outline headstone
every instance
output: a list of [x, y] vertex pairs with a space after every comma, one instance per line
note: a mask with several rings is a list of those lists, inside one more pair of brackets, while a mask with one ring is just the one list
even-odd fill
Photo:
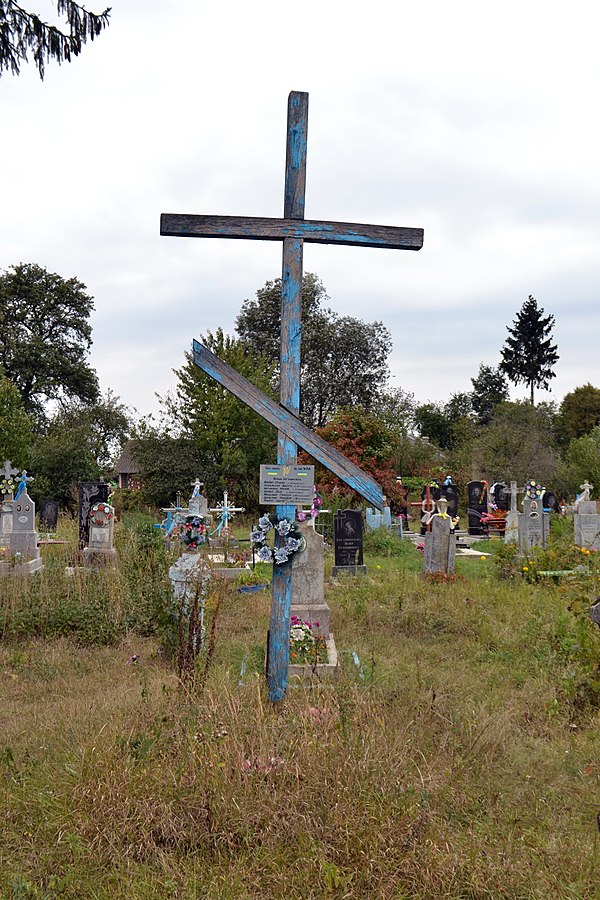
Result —
[[188, 511], [190, 515], [198, 516], [202, 516], [205, 524], [208, 526], [212, 525], [213, 518], [209, 511], [207, 498], [202, 491], [203, 484], [197, 477], [195, 483], [192, 485], [193, 491], [188, 504]]
[[334, 555], [335, 561], [333, 569], [334, 576], [344, 572], [352, 574], [366, 573], [366, 567], [363, 562], [363, 529], [362, 512], [358, 510], [338, 510], [334, 517]]
[[448, 503], [448, 513], [452, 518], [456, 518], [458, 514], [459, 497], [458, 492], [458, 485], [448, 477], [441, 486], [441, 496], [445, 497]]
[[597, 502], [590, 499], [590, 493], [593, 486], [586, 481], [581, 487], [584, 493], [578, 498], [574, 515], [574, 542], [576, 546], [588, 549], [600, 550], [600, 517], [597, 512]]
[[83, 549], [83, 563], [87, 566], [101, 566], [116, 562], [116, 552], [113, 546], [114, 518], [114, 508], [109, 504], [102, 501], [93, 505], [89, 514], [89, 545]]
[[[14, 561], [14, 568], [11, 560], [11, 570], [31, 574], [43, 567], [39, 549], [39, 538], [35, 525], [35, 505], [28, 493], [25, 484], [29, 479], [24, 471], [17, 495], [9, 502], [12, 507], [12, 530], [3, 536], [8, 540], [8, 550]], [[5, 514], [3, 505], [3, 528]]]
[[39, 509], [39, 518], [41, 530], [47, 532], [56, 531], [58, 521], [59, 509], [59, 502], [54, 500], [46, 500], [40, 502]]
[[384, 526], [384, 518], [383, 513], [380, 513], [368, 506], [365, 511], [365, 517], [367, 530], [375, 530]]
[[504, 541], [517, 543], [519, 539], [519, 514], [517, 504], [517, 499], [518, 493], [517, 482], [512, 480], [509, 494], [510, 502], [510, 509], [507, 513], [506, 518]]
[[504, 482], [496, 482], [489, 491], [494, 505], [498, 510], [504, 511], [508, 511], [510, 504], [510, 495]]
[[301, 620], [310, 622], [314, 633], [329, 638], [329, 608], [324, 597], [324, 539], [307, 523], [303, 523], [299, 526], [306, 543], [305, 550], [295, 554], [292, 560], [292, 594], [290, 614], [298, 616]]
[[467, 483], [467, 493], [468, 499], [467, 503], [468, 525], [468, 533], [471, 535], [481, 535], [483, 532], [481, 521], [481, 516], [488, 512], [487, 484], [485, 481], [471, 481]]
[[437, 573], [452, 574], [454, 570], [456, 547], [456, 536], [451, 533], [452, 525], [452, 520], [447, 511], [447, 500], [442, 497], [437, 503], [439, 511], [431, 520], [431, 529], [425, 536], [424, 573]]
[[81, 550], [87, 545], [89, 540], [90, 520], [90, 513], [93, 505], [100, 502], [104, 503], [108, 502], [108, 499], [110, 487], [108, 483], [102, 482], [83, 482], [78, 484], [79, 502], [78, 518], [79, 528], [79, 545]]
[[198, 636], [199, 640], [198, 646], [195, 632], [193, 637], [195, 644], [192, 650], [199, 651], [204, 639], [204, 607], [210, 581], [210, 569], [207, 563], [197, 551], [185, 551], [169, 569], [169, 576], [172, 586], [173, 608], [173, 616], [176, 620], [180, 615], [188, 619], [197, 603], [197, 609], [199, 628]]
[[545, 510], [562, 514], [562, 511], [559, 499], [557, 495], [554, 491], [545, 491], [543, 495], [543, 505]]
[[542, 499], [543, 489], [535, 480], [529, 480], [525, 486], [525, 496], [523, 502], [523, 511], [519, 517], [519, 549], [522, 554], [526, 554], [533, 547], [546, 547], [549, 530], [549, 514], [544, 512]]

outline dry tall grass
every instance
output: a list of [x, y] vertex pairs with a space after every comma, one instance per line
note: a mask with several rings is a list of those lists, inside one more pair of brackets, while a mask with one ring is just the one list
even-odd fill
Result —
[[74, 637], [5, 640], [0, 646], [0, 746], [4, 820], [0, 856], [0, 897], [163, 898], [600, 898], [596, 814], [600, 809], [600, 746], [597, 710], [571, 703], [565, 687], [574, 674], [569, 642], [574, 631], [559, 588], [496, 580], [489, 567], [453, 584], [429, 585], [400, 562], [370, 559], [370, 577], [330, 584], [327, 596], [344, 667], [335, 683], [291, 688], [281, 710], [268, 707], [261, 670], [269, 596], [228, 593], [221, 602], [214, 654], [205, 683], [178, 682], [173, 663], [160, 652], [156, 640], [128, 631], [110, 646], [81, 646]]

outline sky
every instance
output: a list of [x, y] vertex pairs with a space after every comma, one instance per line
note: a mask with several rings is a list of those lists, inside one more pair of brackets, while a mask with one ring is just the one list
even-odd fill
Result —
[[[281, 273], [281, 244], [274, 242], [185, 239], [158, 235], [161, 212], [282, 217], [287, 103], [289, 90], [309, 91], [306, 218], [425, 228], [424, 247], [416, 252], [306, 244], [304, 269], [321, 277], [336, 313], [385, 323], [393, 337], [390, 386], [412, 392], [419, 403], [447, 400], [452, 393], [469, 390], [481, 363], [497, 366], [509, 326], [530, 293], [556, 322], [553, 334], [560, 355], [551, 392], [538, 392], [539, 399], [560, 401], [566, 393], [587, 382], [600, 386], [596, 347], [600, 321], [600, 127], [598, 123], [600, 6], [596, 2], [524, 0], [503, 3], [387, 0], [362, 3], [306, 0], [302, 3], [183, 0], [114, 0], [109, 27], [71, 63], [49, 62], [43, 82], [32, 63], [0, 79], [1, 163], [0, 270], [21, 262], [38, 264], [66, 278], [79, 277], [94, 298], [92, 364], [105, 393], [109, 388], [139, 416], [157, 411], [159, 396], [176, 387], [173, 369], [181, 366], [193, 339], [221, 327], [231, 334], [243, 300]], [[40, 0], [31, 8], [47, 20], [57, 22], [51, 2]], [[513, 400], [528, 396], [524, 386], [511, 390]], [[103, 7], [89, 0], [87, 7], [98, 13]]]

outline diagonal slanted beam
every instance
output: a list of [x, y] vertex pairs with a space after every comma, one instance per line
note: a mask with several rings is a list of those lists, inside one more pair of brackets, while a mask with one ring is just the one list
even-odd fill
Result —
[[307, 452], [377, 508], [381, 510], [385, 504], [385, 498], [380, 485], [328, 443], [313, 432], [293, 414], [265, 394], [243, 376], [197, 341], [194, 339], [192, 357], [195, 364], [207, 374]]
[[322, 243], [390, 249], [419, 250], [423, 247], [424, 229], [416, 228], [309, 220], [290, 218], [266, 218], [254, 217], [172, 214], [162, 213], [159, 233], [163, 236], [230, 238], [265, 240], [301, 239], [308, 243]]

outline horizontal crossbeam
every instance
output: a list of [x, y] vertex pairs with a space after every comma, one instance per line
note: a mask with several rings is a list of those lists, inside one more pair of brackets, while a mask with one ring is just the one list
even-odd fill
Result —
[[308, 243], [320, 243], [395, 249], [418, 250], [423, 246], [424, 229], [284, 218], [273, 218], [172, 214], [162, 213], [160, 232], [162, 236], [230, 238], [264, 240], [282, 240], [286, 238], [301, 239]]
[[382, 510], [386, 502], [381, 486], [328, 443], [317, 435], [289, 411], [265, 394], [243, 376], [197, 341], [193, 340], [193, 360], [196, 365], [298, 445], [377, 508]]

